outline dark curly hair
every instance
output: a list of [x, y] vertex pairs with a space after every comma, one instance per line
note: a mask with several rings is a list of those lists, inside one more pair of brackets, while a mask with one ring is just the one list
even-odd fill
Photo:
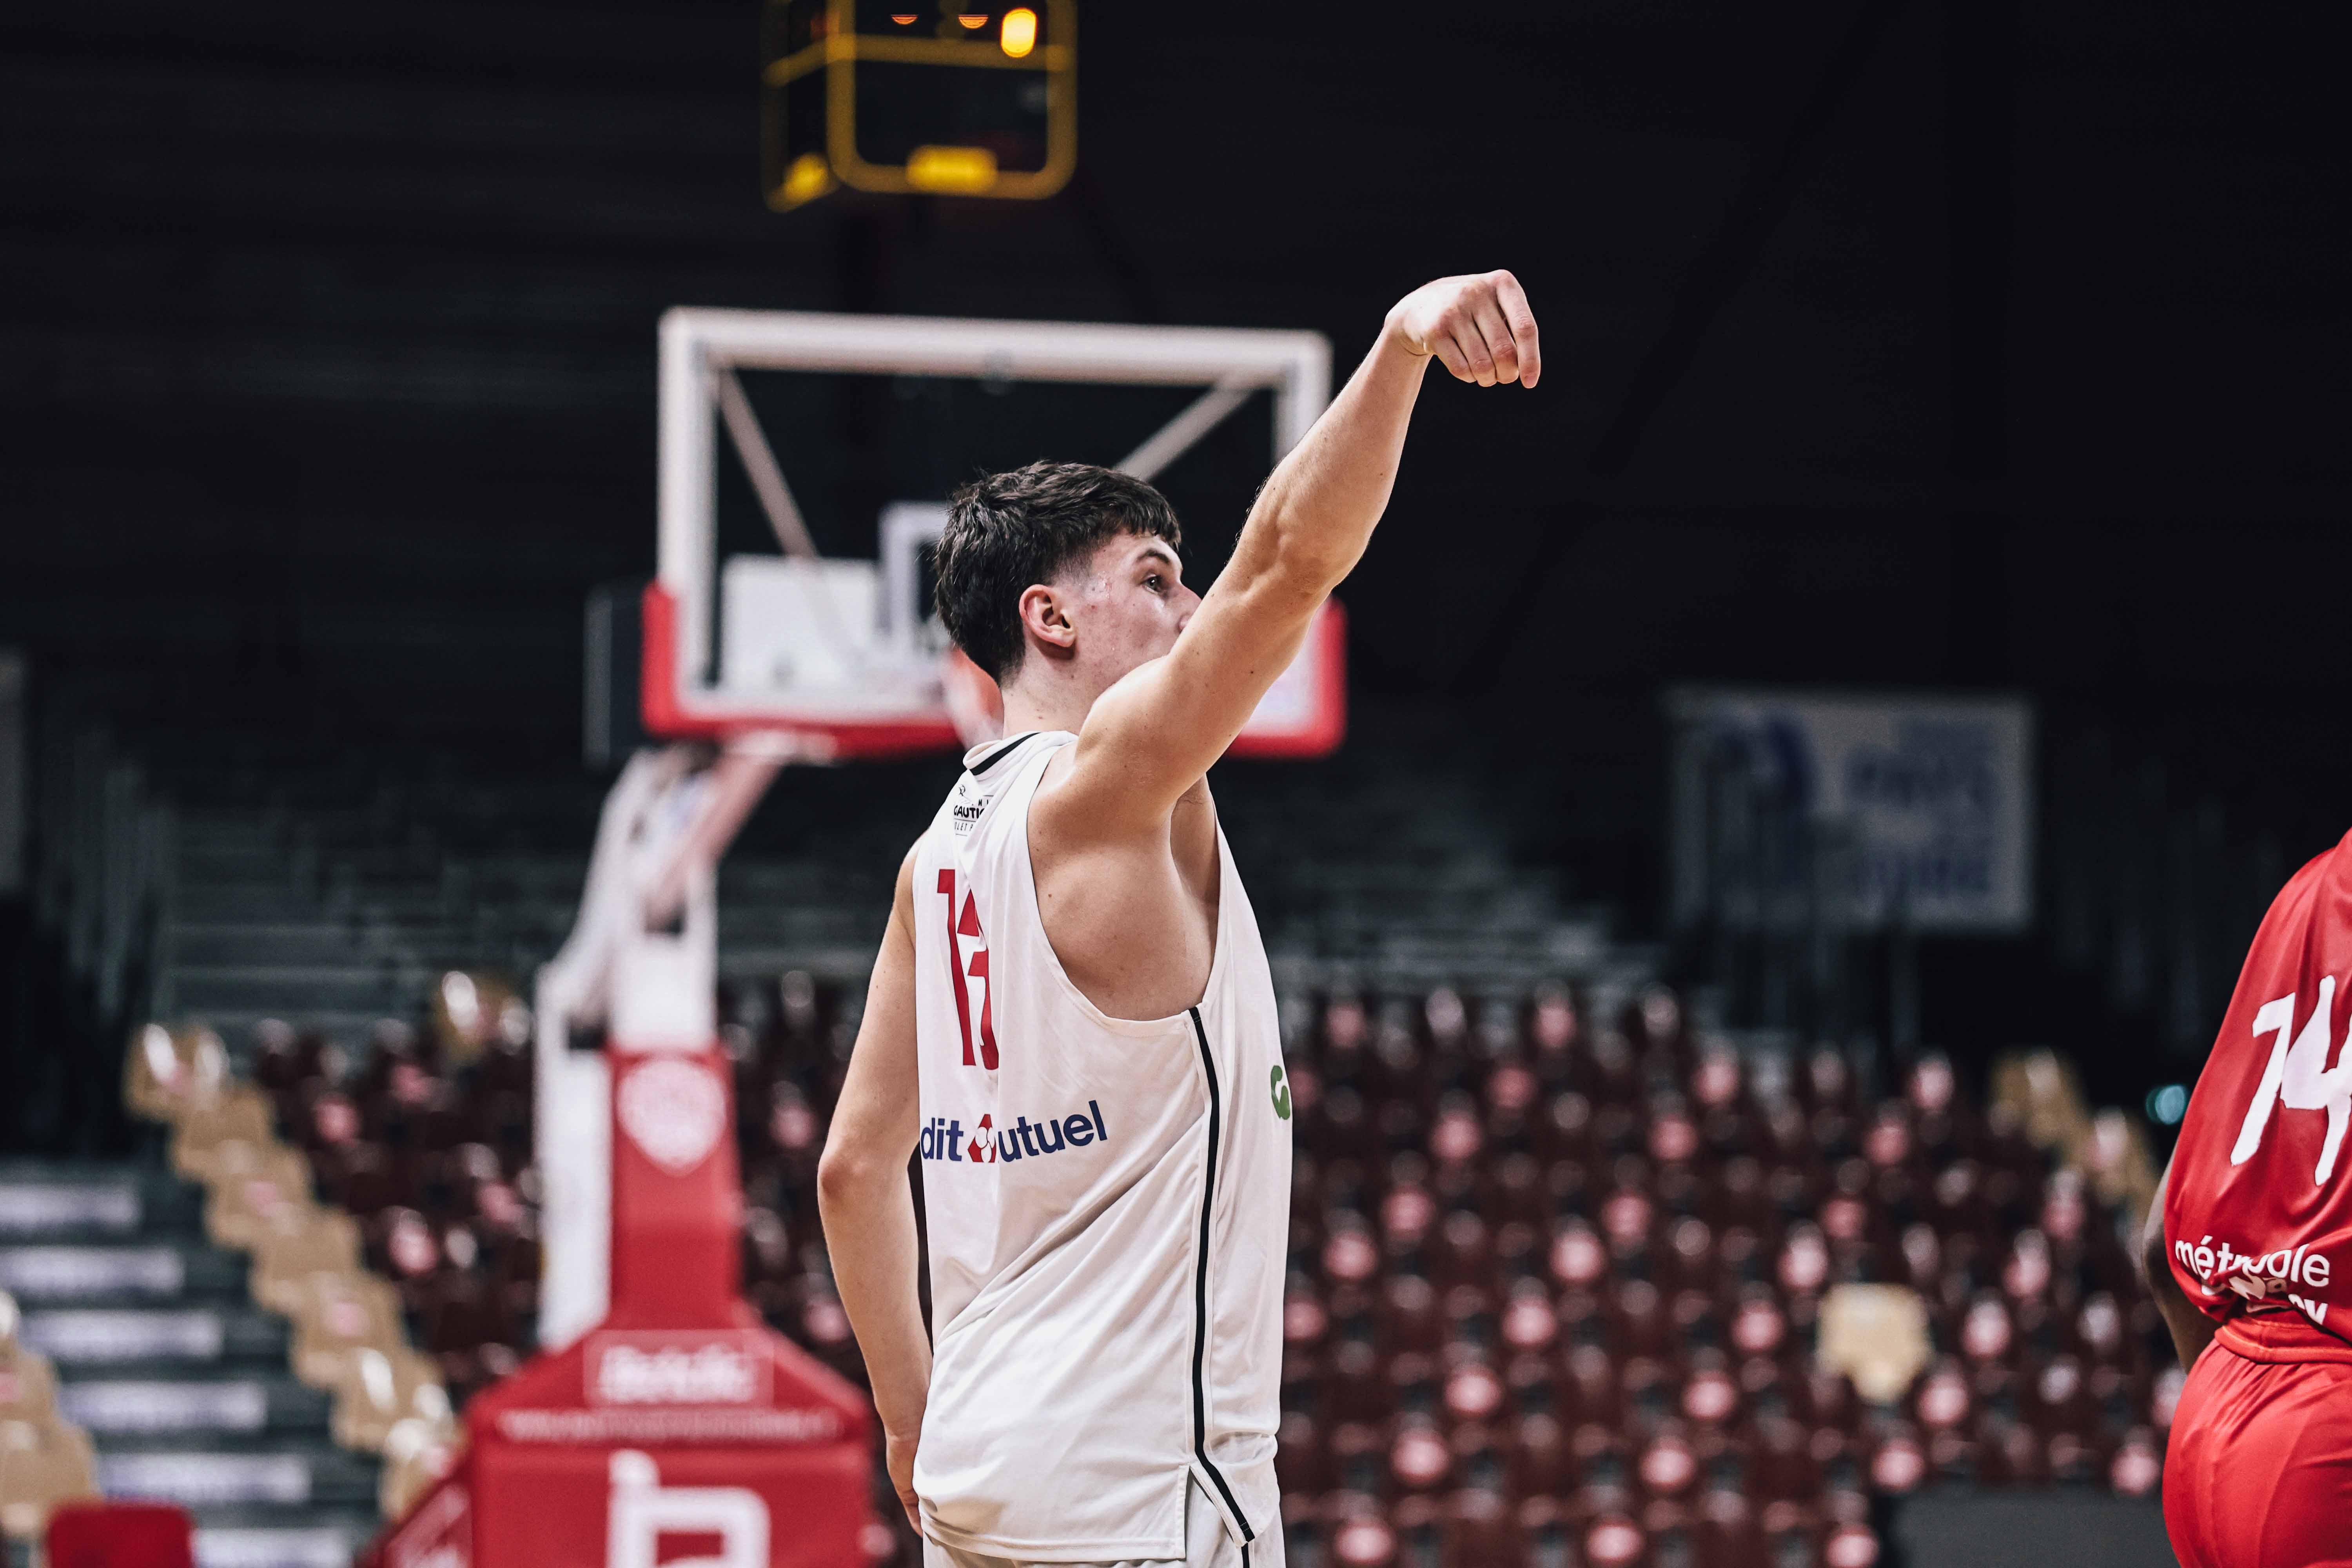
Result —
[[1015, 470], [983, 477], [959, 489], [950, 499], [949, 522], [937, 546], [935, 598], [941, 619], [961, 651], [1001, 683], [1018, 668], [1024, 650], [1018, 601], [1029, 586], [1051, 582], [1108, 541], [1124, 533], [1152, 535], [1181, 546], [1181, 526], [1168, 500], [1148, 482], [1094, 465], [1039, 461]]

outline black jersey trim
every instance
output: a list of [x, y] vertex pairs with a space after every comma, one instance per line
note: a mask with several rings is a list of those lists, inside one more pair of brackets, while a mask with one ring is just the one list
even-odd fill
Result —
[[1207, 1295], [1210, 1243], [1221, 1130], [1221, 1100], [1217, 1073], [1197, 1005], [1187, 1010], [1194, 1028], [1209, 1093], [1208, 1149], [1201, 1214], [1199, 1247], [1195, 1279], [1196, 1328], [1192, 1366], [1192, 1396], [1196, 1458], [1241, 1528], [1245, 1557], [1247, 1543], [1255, 1537], [1221, 1472], [1206, 1454], [1204, 1361], [1208, 1329]]
[[976, 776], [983, 773], [1039, 732], [1030, 731], [1011, 740], [967, 771]]

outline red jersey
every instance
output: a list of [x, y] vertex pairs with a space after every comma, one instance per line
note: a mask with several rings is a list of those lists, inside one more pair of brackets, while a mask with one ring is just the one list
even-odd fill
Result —
[[2179, 1138], [2165, 1198], [2165, 1234], [2175, 1276], [2190, 1300], [2216, 1320], [2288, 1308], [2336, 1342], [2352, 1341], [2352, 1150], [2345, 1147], [2352, 1111], [2352, 1049], [2338, 1053], [2352, 1030], [2352, 834], [2300, 869], [2277, 896], [2254, 939], [2212, 1052], [2197, 1084]]

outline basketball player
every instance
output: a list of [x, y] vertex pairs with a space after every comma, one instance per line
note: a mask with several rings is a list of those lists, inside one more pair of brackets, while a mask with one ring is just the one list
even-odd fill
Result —
[[2352, 1007], [2352, 836], [2298, 871], [2274, 900], [2254, 940], [2214, 1048], [2199, 1080], [2143, 1238], [2147, 1275], [2189, 1375], [2171, 1428], [2163, 1490], [2168, 1530], [2182, 1568], [2352, 1568], [2352, 1170], [2345, 1136], [2352, 1116], [2352, 1051], [2336, 1060]]
[[[1267, 960], [1204, 778], [1303, 642], [1317, 609], [1356, 563], [1386, 505], [1418, 390], [1432, 358], [1478, 386], [1538, 384], [1538, 330], [1517, 280], [1496, 272], [1433, 281], [1398, 302], [1358, 373], [1262, 488], [1225, 570], [1204, 597], [1182, 584], [1177, 519], [1151, 486], [1101, 468], [1045, 462], [980, 480], [955, 497], [938, 555], [938, 604], [956, 643], [1002, 687], [1007, 738], [968, 753], [966, 773], [906, 859], [819, 1175], [822, 1211], [835, 1278], [872, 1380], [892, 1479], [934, 1564], [1283, 1562], [1274, 1459], [1290, 1178], [1290, 1109]], [[931, 1337], [919, 1311], [909, 1156], [920, 1156], [930, 1258]]]

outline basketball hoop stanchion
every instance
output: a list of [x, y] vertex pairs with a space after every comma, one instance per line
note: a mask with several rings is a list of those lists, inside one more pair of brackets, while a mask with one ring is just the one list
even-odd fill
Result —
[[[894, 503], [878, 521], [882, 561], [821, 559], [735, 374], [738, 368], [1204, 388], [1119, 467], [1148, 480], [1260, 390], [1270, 395], [1274, 458], [1298, 441], [1328, 399], [1329, 344], [1311, 332], [672, 310], [660, 328], [658, 576], [644, 594], [637, 687], [645, 731], [667, 742], [632, 757], [606, 798], [574, 931], [538, 977], [534, 1110], [545, 1263], [538, 1357], [468, 1405], [465, 1454], [362, 1559], [365, 1568], [845, 1568], [863, 1563], [871, 1515], [872, 1410], [862, 1392], [768, 1329], [740, 1293], [742, 1201], [729, 1066], [718, 1044], [716, 868], [781, 767], [940, 751], [992, 739], [1003, 727], [1002, 698], [989, 676], [951, 650], [919, 592], [919, 556], [946, 522], [940, 502]], [[1328, 753], [1345, 731], [1345, 620], [1330, 603], [1233, 747], [1234, 756], [1298, 757]], [[719, 558], [715, 477], [721, 427], [736, 444], [782, 554]]]
[[[730, 1067], [717, 1041], [715, 868], [719, 854], [795, 745], [789, 738], [748, 736], [716, 756], [689, 744], [639, 754], [608, 800], [579, 921], [570, 942], [541, 975], [541, 1047], [577, 1057], [564, 1100], [573, 1110], [603, 1098], [609, 1164], [609, 1298], [590, 1325], [474, 1399], [466, 1412], [467, 1448], [456, 1466], [371, 1552], [371, 1564], [390, 1568], [848, 1568], [866, 1560], [863, 1534], [871, 1522], [870, 1409], [862, 1392], [767, 1327], [740, 1294], [741, 1196]], [[569, 1120], [549, 1105], [541, 1122], [544, 1168], [564, 1200], [580, 1200], [579, 1152], [549, 1148]], [[549, 1281], [556, 1313], [593, 1308], [572, 1281]], [[571, 1051], [572, 1030], [603, 1023], [603, 1056]], [[541, 1072], [543, 1090], [566, 1078]]]

